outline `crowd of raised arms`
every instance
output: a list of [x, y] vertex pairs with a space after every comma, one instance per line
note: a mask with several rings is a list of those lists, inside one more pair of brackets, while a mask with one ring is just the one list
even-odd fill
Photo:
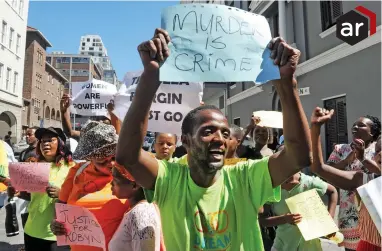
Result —
[[[309, 122], [300, 101], [295, 74], [300, 55], [299, 51], [289, 45], [281, 38], [275, 38], [268, 44], [274, 64], [278, 66], [281, 78], [272, 82], [280, 98], [284, 123], [281, 136], [275, 136], [275, 129], [259, 126], [261, 118], [252, 116], [249, 125], [245, 128], [230, 126], [224, 114], [217, 107], [203, 104], [189, 112], [183, 120], [180, 135], [156, 131], [154, 144], [155, 154], [142, 149], [148, 126], [148, 117], [153, 98], [161, 83], [159, 79], [159, 66], [171, 54], [168, 45], [171, 39], [165, 30], [156, 29], [153, 38], [139, 45], [138, 50], [144, 69], [132, 103], [123, 122], [113, 114], [113, 104], [107, 105], [110, 117], [90, 121], [79, 131], [72, 130], [70, 119], [70, 96], [64, 95], [61, 100], [62, 130], [58, 128], [29, 128], [25, 135], [30, 147], [21, 153], [19, 162], [40, 162], [51, 163], [48, 186], [45, 193], [17, 191], [13, 188], [4, 163], [0, 163], [0, 180], [6, 187], [2, 190], [10, 197], [18, 197], [20, 203], [24, 232], [24, 251], [70, 250], [75, 251], [99, 251], [103, 248], [81, 245], [57, 246], [57, 236], [67, 235], [67, 226], [56, 218], [55, 203], [60, 203], [84, 207], [94, 214], [105, 236], [106, 250], [111, 251], [129, 250], [157, 251], [161, 250], [178, 251], [204, 250], [255, 251], [269, 250], [280, 251], [315, 251], [322, 250], [320, 238], [305, 241], [296, 224], [303, 220], [303, 215], [290, 212], [285, 201], [289, 198], [314, 188], [327, 202], [328, 212], [334, 218], [339, 196], [338, 226], [345, 239], [340, 244], [348, 250], [367, 251], [381, 250], [381, 236], [362, 201], [357, 200], [357, 188], [379, 177], [381, 173], [381, 124], [378, 118], [366, 114], [355, 121], [352, 127], [352, 144], [336, 144], [328, 160], [323, 159], [320, 135], [321, 127], [328, 122], [336, 111], [314, 108]], [[3, 140], [0, 145], [0, 159], [15, 162], [7, 144]], [[78, 144], [73, 154], [66, 143], [68, 138], [76, 139]], [[243, 144], [249, 133], [255, 143], [254, 147]], [[226, 159], [237, 159], [237, 162], [226, 163]], [[322, 238], [333, 238], [334, 234]]]

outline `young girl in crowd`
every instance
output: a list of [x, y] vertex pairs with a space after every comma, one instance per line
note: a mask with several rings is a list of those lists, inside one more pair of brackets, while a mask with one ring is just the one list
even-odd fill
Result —
[[122, 166], [122, 168], [117, 165], [113, 169], [112, 173], [113, 173], [112, 189], [113, 195], [117, 196], [120, 199], [128, 199], [129, 203], [131, 207], [130, 211], [126, 212], [119, 226], [109, 244], [109, 251], [118, 251], [122, 250], [137, 251], [155, 251], [164, 250], [163, 240], [161, 237], [161, 226], [159, 212], [154, 204], [151, 204], [146, 201], [143, 189], [134, 180]]
[[[312, 115], [311, 122], [311, 134], [313, 154], [313, 158], [312, 171], [326, 180], [331, 183], [347, 192], [353, 192], [359, 187], [373, 179], [374, 174], [368, 174], [364, 172], [359, 172], [359, 170], [340, 170], [328, 165], [325, 165], [323, 161], [321, 145], [320, 132], [321, 126], [329, 120], [335, 111], [328, 111], [320, 108], [316, 108]], [[366, 208], [362, 202], [361, 204], [360, 211], [356, 211], [352, 214], [355, 214], [357, 219], [357, 228], [360, 238], [360, 240], [356, 248], [357, 251], [381, 251], [381, 237]], [[380, 173], [381, 163], [381, 126], [379, 120], [374, 118], [372, 124], [367, 121], [361, 123], [365, 123], [362, 130], [365, 130], [371, 137], [375, 138], [377, 143], [374, 146], [375, 155], [374, 160], [365, 158], [363, 163], [368, 162], [363, 167], [370, 166], [377, 169], [373, 170]], [[354, 141], [354, 148], [357, 151], [364, 150], [367, 145], [357, 138]], [[354, 129], [353, 132], [356, 137], [366, 135], [362, 133], [358, 133], [358, 129]], [[342, 156], [346, 159], [348, 157]]]
[[[125, 200], [120, 200], [112, 195], [111, 189], [112, 175], [112, 169], [118, 137], [114, 127], [104, 123], [92, 121], [87, 124], [81, 131], [79, 143], [73, 155], [75, 159], [84, 160], [88, 161], [85, 163], [79, 163], [71, 169], [62, 187], [59, 197], [59, 202], [85, 207], [93, 213], [101, 226], [106, 238], [106, 247], [122, 219], [125, 212], [129, 210], [129, 203]], [[55, 220], [52, 223], [52, 231], [57, 235], [65, 235], [65, 225]], [[72, 251], [98, 251], [102, 250], [101, 248], [86, 246], [75, 245], [70, 247]]]
[[30, 203], [28, 207], [29, 215], [24, 230], [25, 251], [54, 251], [58, 250], [56, 242], [56, 237], [50, 229], [50, 223], [54, 217], [55, 211], [55, 202], [57, 199], [62, 185], [70, 169], [75, 164], [72, 161], [71, 153], [65, 145], [66, 138], [62, 130], [58, 128], [41, 128], [35, 131], [35, 136], [39, 141], [36, 148], [39, 162], [46, 162], [51, 164], [49, 179], [50, 186], [46, 189], [46, 193], [33, 192], [30, 196]]
[[[375, 142], [380, 134], [381, 123], [378, 118], [371, 116], [367, 116], [358, 118], [352, 127], [353, 141], [351, 144], [342, 144], [336, 145], [328, 160], [328, 164], [340, 170], [353, 171], [360, 171], [367, 174], [372, 173], [380, 174], [380, 170], [372, 160], [375, 154]], [[356, 250], [360, 238], [360, 233], [358, 230], [358, 216], [357, 207], [355, 203], [355, 191], [341, 189], [340, 192], [339, 225], [340, 230], [343, 234], [345, 238], [344, 245], [347, 250]]]

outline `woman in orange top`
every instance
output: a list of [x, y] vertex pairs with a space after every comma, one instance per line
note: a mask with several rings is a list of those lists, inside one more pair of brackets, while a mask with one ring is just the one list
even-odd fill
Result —
[[[311, 134], [313, 154], [313, 164], [310, 166], [313, 172], [332, 184], [342, 189], [349, 191], [353, 191], [373, 179], [374, 173], [367, 174], [363, 172], [340, 170], [323, 163], [320, 135], [321, 126], [331, 118], [334, 112], [333, 110], [330, 112], [324, 109], [316, 108], [311, 119]], [[360, 233], [360, 241], [357, 247], [357, 251], [381, 251], [381, 237], [366, 208], [361, 201], [361, 205], [359, 215], [359, 222], [358, 229]], [[370, 131], [363, 131], [360, 133], [366, 133], [371, 135], [377, 142], [375, 145], [375, 153], [374, 160], [365, 159], [360, 162], [365, 166], [368, 165], [376, 168], [373, 172], [381, 175], [381, 124], [377, 118], [374, 118], [372, 123]], [[356, 139], [354, 142], [354, 151], [357, 156], [364, 156], [365, 144], [361, 139]], [[365, 130], [366, 126], [365, 127], [357, 130]]]
[[[118, 136], [113, 126], [98, 122], [92, 121], [87, 124], [81, 131], [81, 136], [77, 148], [73, 155], [74, 159], [87, 160], [87, 163], [80, 163], [71, 169], [61, 189], [58, 202], [85, 207], [93, 213], [101, 226], [106, 238], [106, 247], [122, 219], [124, 214], [129, 208], [129, 204], [127, 200], [120, 200], [112, 195], [111, 187], [112, 177], [112, 169]], [[54, 234], [61, 235], [65, 234], [65, 226], [60, 222], [53, 220], [51, 227]], [[95, 247], [75, 245], [70, 247], [72, 251], [100, 251], [103, 249]]]

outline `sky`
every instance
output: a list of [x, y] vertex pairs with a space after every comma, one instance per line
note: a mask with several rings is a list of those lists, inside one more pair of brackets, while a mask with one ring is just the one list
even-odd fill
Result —
[[179, 4], [179, 1], [174, 2], [168, 1], [155, 1], [151, 2], [143, 1], [120, 1], [112, 2], [86, 1], [82, 2], [66, 1], [59, 2], [55, 1], [31, 1], [29, 8], [28, 25], [40, 30], [52, 45], [52, 48], [48, 48], [48, 53], [52, 51], [63, 51], [69, 54], [77, 54], [79, 49], [81, 36], [89, 34], [100, 35], [107, 50], [110, 58], [119, 80], [122, 80], [125, 73], [129, 71], [143, 70], [139, 55], [137, 51], [137, 46], [142, 42], [149, 39], [153, 36], [155, 29], [161, 25], [161, 10], [169, 6]]

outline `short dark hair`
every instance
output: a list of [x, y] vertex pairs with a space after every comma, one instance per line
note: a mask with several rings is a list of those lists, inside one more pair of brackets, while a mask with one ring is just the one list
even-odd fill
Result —
[[190, 111], [185, 117], [182, 123], [181, 130], [183, 135], [191, 134], [192, 133], [192, 129], [195, 124], [195, 120], [198, 112], [205, 110], [212, 110], [222, 113], [220, 109], [213, 105], [203, 105], [205, 106], [200, 106]]
[[8, 135], [11, 135], [13, 133], [10, 131], [8, 131]]
[[177, 135], [172, 133], [167, 133], [159, 132], [155, 132], [155, 141], [158, 139], [156, 138], [162, 134], [171, 134], [175, 139], [175, 144], [177, 141]]
[[381, 134], [381, 123], [379, 119], [377, 117], [369, 115], [366, 115], [365, 118], [369, 119], [374, 123], [371, 126], [371, 132], [373, 135], [373, 140], [376, 141]]
[[244, 134], [242, 129], [238, 126], [233, 124], [233, 125], [230, 126], [230, 130], [233, 131], [233, 134], [237, 134], [238, 135], [238, 139], [240, 140], [242, 139]]

